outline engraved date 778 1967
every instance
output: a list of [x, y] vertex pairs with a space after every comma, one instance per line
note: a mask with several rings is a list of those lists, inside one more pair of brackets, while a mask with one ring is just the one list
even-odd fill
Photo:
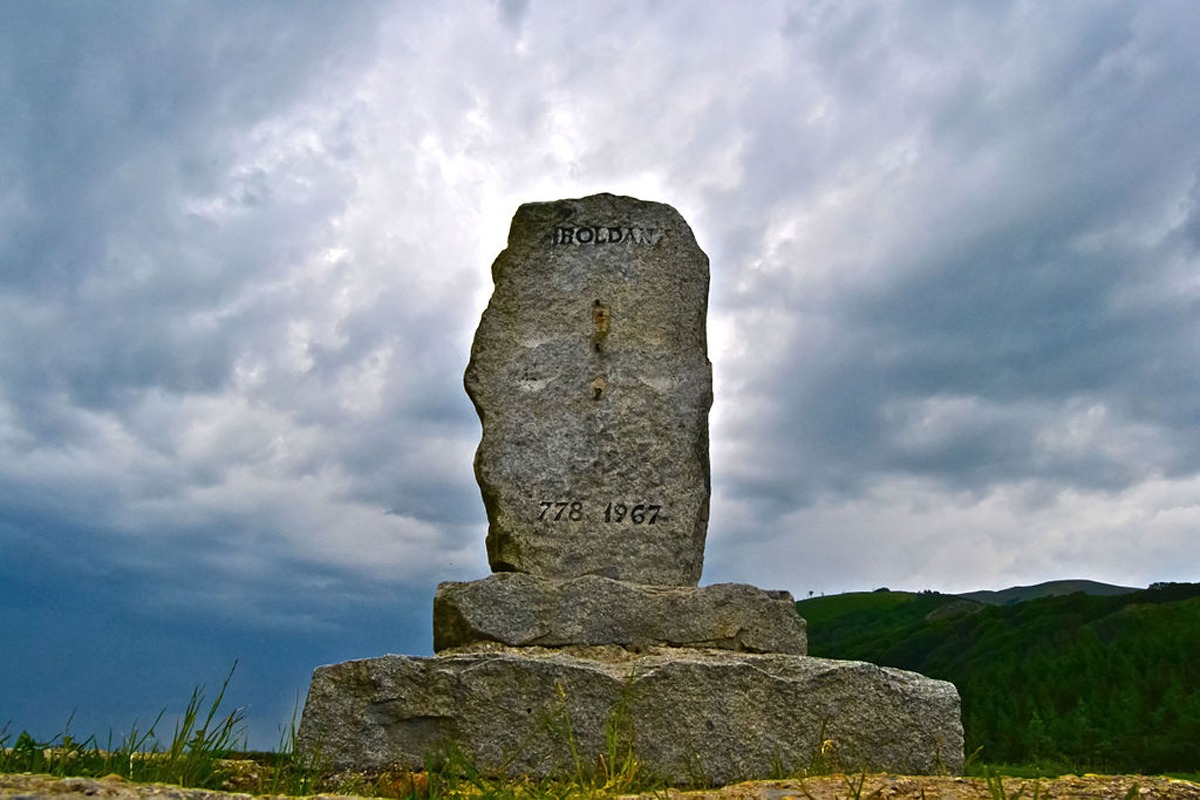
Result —
[[[628, 522], [634, 525], [652, 525], [657, 523], [662, 506], [657, 504], [637, 504], [631, 505], [621, 502], [609, 502], [604, 511], [604, 523], [619, 523]], [[540, 505], [541, 511], [538, 517], [539, 521], [555, 522], [570, 521], [574, 522], [583, 521], [585, 514], [585, 507], [583, 501], [541, 501]]]

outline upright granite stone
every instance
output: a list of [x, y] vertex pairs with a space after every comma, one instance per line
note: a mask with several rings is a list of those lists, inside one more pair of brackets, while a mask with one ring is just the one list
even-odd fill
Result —
[[521, 205], [512, 222], [508, 244], [492, 266], [494, 291], [477, 331], [464, 381], [484, 428], [474, 465], [489, 520], [487, 551], [493, 572], [516, 571], [553, 579], [597, 575], [638, 584], [697, 585], [701, 573], [709, 510], [708, 415], [712, 394], [705, 325], [709, 278], [708, 261], [683, 218], [671, 206], [604, 194], [581, 199]]

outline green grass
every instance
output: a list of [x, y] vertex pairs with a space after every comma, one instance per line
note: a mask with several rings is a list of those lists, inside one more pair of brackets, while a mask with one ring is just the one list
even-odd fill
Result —
[[148, 728], [141, 730], [136, 723], [115, 744], [111, 732], [103, 746], [94, 734], [80, 741], [72, 733], [69, 719], [63, 733], [48, 741], [38, 741], [27, 732], [22, 732], [13, 739], [7, 724], [0, 731], [0, 772], [27, 772], [60, 776], [96, 777], [117, 775], [132, 781], [170, 783], [186, 787], [217, 788], [229, 777], [221, 764], [244, 740], [244, 718], [241, 709], [222, 714], [220, 708], [236, 667], [236, 661], [213, 701], [208, 706], [203, 685], [195, 689], [170, 739], [164, 746], [157, 731], [167, 710], [162, 710]]

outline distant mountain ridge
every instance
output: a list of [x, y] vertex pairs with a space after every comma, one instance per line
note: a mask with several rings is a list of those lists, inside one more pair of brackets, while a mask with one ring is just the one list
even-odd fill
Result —
[[1109, 584], [1083, 579], [1049, 581], [1027, 586], [1016, 586], [1000, 590], [980, 590], [956, 595], [963, 598], [989, 605], [1010, 605], [1044, 597], [1061, 596], [1080, 592], [1092, 596], [1116, 596], [1141, 591], [1143, 587], [1129, 587]]

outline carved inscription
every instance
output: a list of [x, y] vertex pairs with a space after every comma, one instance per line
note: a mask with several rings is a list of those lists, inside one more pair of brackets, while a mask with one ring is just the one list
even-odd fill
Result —
[[620, 523], [626, 519], [628, 513], [628, 521], [635, 525], [646, 524], [654, 525], [657, 521], [661, 506], [652, 504], [638, 504], [630, 507], [623, 503], [610, 503], [607, 507], [605, 513], [605, 522], [611, 522]]
[[569, 502], [565, 501], [556, 502], [542, 501], [540, 504], [541, 510], [538, 520], [560, 521], [564, 519], [564, 512], [568, 521], [582, 521], [582, 503], [578, 501]]
[[553, 229], [549, 240], [552, 246], [574, 245], [578, 246], [616, 244], [625, 242], [637, 245], [655, 245], [661, 236], [661, 230], [657, 228], [632, 226], [616, 226], [588, 225], [586, 226], [558, 226]]
[[[606, 503], [603, 514], [603, 522], [611, 524], [653, 525], [657, 523], [663, 506], [659, 504], [650, 504], [646, 503], [630, 504], [618, 501]], [[537, 517], [539, 521], [554, 522], [579, 522], [585, 520], [585, 505], [583, 501], [543, 501], [539, 503], [540, 512]]]

